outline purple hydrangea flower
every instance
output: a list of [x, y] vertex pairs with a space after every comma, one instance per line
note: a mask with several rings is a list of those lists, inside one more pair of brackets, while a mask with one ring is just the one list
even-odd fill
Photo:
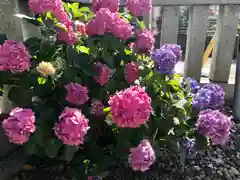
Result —
[[213, 145], [224, 145], [228, 141], [230, 134], [230, 130], [232, 125], [231, 121], [231, 117], [229, 117], [225, 115], [218, 110], [215, 110], [207, 109], [200, 112], [199, 115], [196, 125], [196, 126], [198, 133], [206, 137], [210, 137], [211, 140]]
[[181, 60], [182, 56], [182, 53], [181, 46], [180, 46], [176, 44], [166, 44], [162, 46], [161, 49], [167, 49], [172, 50], [175, 55], [177, 59], [176, 58], [177, 62]]
[[210, 108], [214, 108], [222, 106], [224, 103], [224, 99], [225, 93], [223, 89], [223, 88], [216, 84], [208, 84], [206, 85], [205, 85], [197, 91], [197, 93], [193, 95], [193, 101], [192, 103], [194, 108], [202, 110], [203, 109]]
[[162, 49], [157, 49], [156, 51], [152, 53], [152, 58], [155, 62], [155, 66], [158, 71], [162, 74], [164, 75], [173, 74], [174, 72], [174, 66], [175, 66], [177, 62], [177, 58], [173, 51], [169, 49], [160, 48]]
[[181, 145], [184, 147], [187, 152], [188, 152], [192, 151], [195, 147], [195, 139], [185, 138], [184, 137], [181, 141]]
[[200, 86], [198, 82], [193, 78], [190, 77], [184, 78], [183, 82], [182, 83], [182, 84], [184, 88], [189, 87], [190, 87], [192, 92], [195, 93], [193, 92], [197, 92], [198, 89], [199, 91]]

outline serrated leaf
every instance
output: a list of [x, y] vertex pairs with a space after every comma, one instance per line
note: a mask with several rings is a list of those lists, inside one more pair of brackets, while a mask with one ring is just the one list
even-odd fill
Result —
[[57, 139], [51, 139], [46, 145], [45, 151], [47, 156], [50, 158], [55, 158], [57, 155], [62, 145], [61, 141]]
[[42, 85], [46, 83], [47, 81], [47, 79], [43, 77], [38, 77], [38, 79], [37, 80], [39, 85]]
[[88, 54], [89, 56], [89, 53], [90, 49], [85, 46], [76, 46], [76, 50], [79, 52]]

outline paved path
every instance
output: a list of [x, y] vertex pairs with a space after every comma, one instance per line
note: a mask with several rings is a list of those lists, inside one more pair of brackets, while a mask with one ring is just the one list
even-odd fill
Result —
[[[209, 59], [207, 63], [206, 63], [202, 69], [202, 75], [201, 82], [204, 83], [209, 83], [209, 79], [207, 77], [209, 76], [210, 68], [210, 63], [211, 59]], [[231, 66], [230, 76], [229, 77], [229, 82], [227, 83], [231, 84], [235, 84], [235, 77], [236, 69], [236, 65], [234, 62]], [[183, 76], [184, 68], [184, 61], [183, 63], [182, 61], [178, 63], [175, 68], [175, 71], [179, 74]]]

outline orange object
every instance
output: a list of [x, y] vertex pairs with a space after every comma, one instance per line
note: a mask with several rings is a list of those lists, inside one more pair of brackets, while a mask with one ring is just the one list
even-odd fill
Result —
[[204, 66], [206, 64], [211, 53], [212, 53], [215, 41], [215, 37], [214, 39], [215, 35], [214, 35], [211, 40], [209, 44], [204, 53], [203, 58], [203, 62], [202, 60], [203, 64]]

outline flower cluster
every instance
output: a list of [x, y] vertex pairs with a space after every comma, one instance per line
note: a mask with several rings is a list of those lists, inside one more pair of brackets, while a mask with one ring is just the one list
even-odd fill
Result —
[[9, 117], [3, 121], [2, 125], [6, 135], [7, 135], [12, 143], [17, 144], [21, 144], [25, 143], [29, 140], [30, 136], [35, 130], [36, 128], [34, 122], [35, 124], [35, 119], [34, 112], [30, 109], [14, 108], [10, 113], [10, 117]]
[[92, 0], [93, 8], [93, 9], [95, 13], [101, 9], [102, 8], [108, 8], [111, 12], [115, 13], [118, 12], [120, 3], [120, 0]]
[[86, 27], [86, 31], [89, 36], [99, 35], [103, 35], [108, 32], [112, 33], [117, 37], [123, 40], [129, 39], [132, 35], [132, 29], [131, 25], [127, 23], [124, 19], [120, 18], [118, 14], [116, 13], [112, 13], [109, 9], [105, 8], [101, 8], [100, 10], [96, 12], [96, 18], [87, 23]]
[[135, 80], [139, 78], [140, 75], [139, 68], [138, 64], [134, 63], [135, 62], [131, 62], [125, 65], [125, 77], [126, 81], [130, 84], [134, 82]]
[[193, 95], [193, 107], [200, 110], [206, 108], [214, 108], [222, 106], [224, 103], [225, 92], [224, 92], [223, 88], [216, 84], [208, 84], [206, 85], [205, 85], [197, 91], [197, 93]]
[[32, 12], [37, 14], [49, 12], [54, 11], [60, 8], [61, 6], [62, 8], [62, 0], [50, 0], [52, 1], [46, 0], [29, 0], [29, 7]]
[[142, 16], [149, 12], [152, 8], [152, 3], [151, 1], [153, 0], [127, 0], [126, 3], [127, 8], [128, 8], [132, 15], [133, 14], [135, 16]]
[[40, 62], [36, 69], [41, 75], [45, 77], [53, 75], [56, 73], [56, 70], [50, 62], [46, 62], [42, 61], [43, 62]]
[[194, 79], [189, 77], [185, 78], [184, 77], [182, 84], [184, 88], [190, 87], [192, 92], [194, 93], [198, 91], [200, 87], [199, 83]]
[[210, 137], [213, 145], [223, 145], [228, 141], [230, 133], [231, 123], [231, 118], [225, 115], [218, 110], [213, 110], [207, 109], [200, 112], [199, 115], [196, 126], [197, 128], [198, 133], [199, 133], [204, 136], [209, 137]]
[[111, 76], [112, 72], [110, 68], [106, 65], [99, 62], [98, 62], [95, 67], [96, 67], [96, 71], [98, 72], [96, 76], [93, 77], [96, 82], [102, 86], [104, 86], [109, 80]]
[[76, 83], [69, 83], [71, 84], [67, 84], [65, 87], [67, 91], [67, 93], [66, 100], [73, 104], [77, 105], [81, 105], [85, 103], [89, 100], [88, 93], [88, 88]]
[[18, 42], [11, 40], [6, 40], [2, 46], [0, 46], [0, 71], [9, 71], [13, 73], [20, 73], [26, 71], [28, 71], [30, 68], [30, 59], [31, 57], [27, 49], [22, 42]]
[[71, 108], [66, 107], [62, 113], [59, 117], [59, 122], [56, 124], [54, 128], [56, 136], [61, 140], [62, 140], [63, 144], [75, 146], [77, 146], [84, 143], [84, 136], [86, 135], [89, 128], [88, 123], [88, 119], [83, 115], [81, 111], [77, 109]]
[[141, 52], [147, 52], [152, 50], [154, 46], [155, 40], [151, 31], [152, 30], [146, 29], [144, 30], [138, 30], [136, 33], [137, 38], [136, 41], [135, 45], [137, 49]]
[[133, 86], [129, 88], [124, 90], [117, 93], [111, 97], [110, 96], [109, 102], [108, 102], [111, 108], [111, 112], [112, 114], [113, 120], [116, 124], [118, 127], [127, 128], [136, 128], [148, 121], [151, 113], [152, 113], [151, 100], [151, 99], [142, 87], [137, 86]]
[[131, 154], [129, 156], [129, 163], [133, 170], [138, 171], [140, 171], [139, 170], [143, 172], [148, 170], [155, 161], [156, 160], [156, 156], [154, 151], [149, 141], [145, 139], [141, 141], [141, 142], [137, 147], [133, 148], [130, 149]]

